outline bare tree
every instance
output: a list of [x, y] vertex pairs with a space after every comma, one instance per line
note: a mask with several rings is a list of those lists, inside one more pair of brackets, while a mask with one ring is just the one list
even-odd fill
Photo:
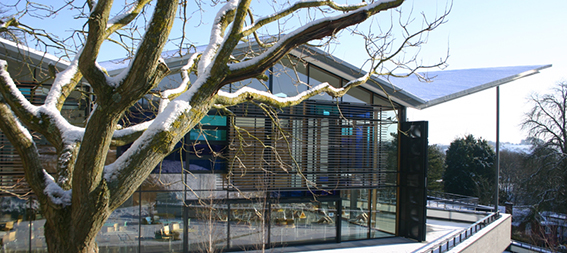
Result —
[[529, 131], [529, 136], [532, 141], [533, 149], [531, 154], [526, 158], [525, 167], [528, 176], [524, 180], [523, 188], [530, 189], [525, 192], [525, 199], [531, 202], [528, 204], [536, 205], [539, 210], [547, 210], [563, 212], [565, 204], [567, 203], [567, 160], [564, 158], [567, 153], [567, 82], [559, 82], [553, 89], [551, 93], [542, 95], [536, 94], [532, 95], [529, 100], [533, 105], [532, 109], [526, 114], [521, 127]]
[[528, 130], [531, 138], [544, 140], [546, 146], [554, 147], [562, 153], [567, 155], [567, 82], [561, 82], [556, 85], [551, 94], [546, 94], [542, 95], [536, 94], [532, 95], [529, 100], [533, 105], [532, 109], [527, 113], [525, 119], [522, 124], [523, 128]]
[[[116, 10], [112, 0], [86, 1], [83, 5], [69, 0], [60, 8], [51, 9], [40, 6], [51, 15], [64, 8], [78, 11], [77, 18], [85, 18], [84, 30], [77, 30], [71, 38], [59, 39], [46, 32], [23, 25], [16, 19], [31, 13], [20, 10], [12, 22], [2, 22], [2, 28], [16, 28], [29, 34], [48, 49], [56, 48], [71, 56], [69, 67], [57, 74], [43, 104], [33, 104], [22, 95], [10, 74], [5, 61], [0, 61], [0, 128], [16, 148], [24, 164], [26, 179], [37, 196], [46, 219], [45, 234], [49, 252], [98, 252], [95, 236], [112, 212], [128, 199], [164, 157], [168, 155], [183, 136], [196, 126], [211, 108], [222, 108], [249, 101], [255, 101], [276, 107], [294, 106], [317, 94], [326, 93], [333, 97], [340, 97], [352, 88], [368, 81], [371, 75], [400, 75], [392, 71], [406, 70], [406, 76], [420, 68], [438, 66], [444, 61], [428, 66], [421, 65], [413, 56], [396, 58], [408, 48], [421, 46], [427, 33], [445, 22], [446, 13], [413, 32], [407, 23], [402, 22], [401, 40], [394, 40], [392, 29], [380, 35], [366, 36], [370, 63], [368, 73], [338, 89], [324, 82], [294, 97], [284, 98], [245, 87], [233, 93], [222, 91], [222, 86], [250, 78], [262, 78], [263, 73], [294, 48], [313, 41], [332, 37], [339, 31], [363, 22], [373, 15], [400, 6], [404, 0], [363, 1], [357, 4], [344, 5], [329, 1], [301, 1], [291, 4], [282, 4], [273, 14], [262, 16], [255, 14], [250, 0], [231, 0], [219, 5], [218, 11], [211, 25], [209, 42], [205, 49], [194, 54], [182, 69], [183, 81], [178, 88], [161, 92], [161, 107], [156, 119], [119, 130], [118, 123], [126, 111], [144, 96], [151, 93], [171, 71], [162, 58], [162, 52], [167, 43], [172, 41], [171, 33], [175, 20], [181, 20], [184, 34], [176, 43], [184, 47], [190, 36], [186, 2], [159, 0], [155, 1], [143, 0], [133, 1]], [[73, 126], [60, 114], [63, 104], [82, 79], [88, 82], [96, 98], [95, 105], [84, 127]], [[129, 65], [119, 75], [111, 76], [96, 62], [106, 41], [118, 43], [130, 53]], [[41, 135], [57, 150], [58, 161], [55, 176], [46, 172], [30, 130]], [[264, 42], [257, 33], [270, 25], [284, 23], [299, 15], [306, 15], [308, 22]], [[266, 47], [259, 52], [247, 52], [245, 58], [233, 56], [234, 48], [243, 41], [250, 41], [253, 35], [256, 44]], [[131, 147], [113, 162], [106, 166], [110, 145], [121, 145], [131, 143]], [[145, 27], [143, 36], [135, 37], [139, 32], [136, 27]], [[197, 79], [190, 84], [190, 72], [197, 74]], [[78, 48], [64, 47], [71, 43]]]

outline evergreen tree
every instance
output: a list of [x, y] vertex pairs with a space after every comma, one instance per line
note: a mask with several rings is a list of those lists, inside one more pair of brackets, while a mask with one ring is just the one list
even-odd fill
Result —
[[443, 174], [445, 170], [445, 155], [443, 151], [436, 145], [429, 145], [428, 150], [428, 157], [429, 163], [427, 177], [428, 177], [427, 188], [430, 191], [443, 191]]
[[446, 168], [443, 178], [445, 191], [449, 193], [479, 197], [480, 203], [490, 203], [493, 195], [493, 189], [495, 168], [494, 167], [495, 153], [486, 140], [479, 139], [475, 139], [473, 135], [468, 136], [454, 140], [447, 151], [445, 164]]

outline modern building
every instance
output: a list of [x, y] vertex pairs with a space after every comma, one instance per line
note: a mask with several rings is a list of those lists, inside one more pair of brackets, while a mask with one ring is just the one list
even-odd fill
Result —
[[[125, 249], [140, 252], [230, 251], [294, 245], [343, 242], [356, 240], [400, 237], [426, 242], [426, 218], [427, 122], [405, 122], [406, 108], [421, 109], [506, 83], [535, 73], [550, 66], [524, 66], [517, 67], [444, 71], [428, 74], [437, 76], [433, 83], [423, 83], [414, 78], [388, 80], [375, 76], [340, 99], [319, 95], [295, 107], [276, 109], [259, 104], [249, 103], [211, 112], [177, 145], [177, 149], [166, 158], [132, 197], [111, 215], [97, 239], [101, 253]], [[364, 74], [360, 69], [314, 48], [300, 47], [266, 73], [268, 81], [249, 80], [229, 85], [223, 89], [231, 92], [245, 85], [285, 97], [293, 96], [323, 81], [337, 88]], [[3, 192], [0, 198], [2, 249], [40, 251], [45, 250], [42, 217], [34, 200], [21, 200]], [[8, 60], [10, 72], [28, 99], [41, 103], [50, 84], [49, 70], [64, 69], [69, 63], [64, 60], [0, 39], [0, 58]], [[26, 193], [22, 166], [14, 149], [0, 132], [0, 181], [2, 187], [19, 186], [10, 190], [14, 193]], [[86, 83], [66, 101], [63, 112], [74, 124], [81, 125], [90, 109], [89, 87]], [[167, 51], [163, 57], [173, 73], [160, 84], [159, 89], [178, 86], [180, 80], [179, 71], [191, 54], [178, 57]], [[148, 97], [139, 103], [124, 120], [124, 124], [135, 123], [150, 119], [154, 116], [154, 99]], [[39, 140], [38, 145], [47, 164], [55, 162], [55, 152], [45, 141]], [[113, 76], [127, 65], [127, 59], [100, 63]], [[117, 157], [129, 147], [115, 147]], [[250, 45], [243, 45], [237, 49], [244, 51]]]

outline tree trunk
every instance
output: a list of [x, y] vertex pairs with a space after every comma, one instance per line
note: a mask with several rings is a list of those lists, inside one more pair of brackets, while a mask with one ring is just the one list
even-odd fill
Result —
[[[44, 228], [45, 239], [47, 244], [48, 252], [55, 253], [55, 252], [76, 253], [97, 253], [99, 250], [96, 241], [96, 236], [109, 215], [107, 212], [101, 211], [103, 214], [94, 215], [87, 222], [74, 220], [72, 216], [71, 208], [67, 207], [62, 209], [57, 209], [50, 207], [44, 209], [44, 213], [46, 218], [46, 222]], [[86, 226], [83, 224], [90, 224]]]

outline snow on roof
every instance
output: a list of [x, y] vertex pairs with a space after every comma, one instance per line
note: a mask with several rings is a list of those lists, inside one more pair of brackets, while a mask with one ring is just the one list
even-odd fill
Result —
[[[427, 78], [432, 78], [432, 82], [426, 82], [420, 81], [416, 75], [404, 78], [388, 77], [387, 80], [381, 76], [372, 76], [372, 82], [361, 85], [371, 91], [384, 96], [385, 91], [394, 101], [411, 108], [422, 109], [475, 93], [490, 88], [494, 87], [525, 77], [538, 73], [538, 71], [552, 66], [550, 65], [536, 65], [534, 66], [524, 66], [504, 67], [484, 68], [422, 72], [419, 74]], [[311, 47], [304, 46], [292, 51], [293, 54], [346, 79], [354, 79], [367, 73], [358, 67], [335, 57], [320, 49]]]
[[[0, 48], [2, 51], [0, 54], [8, 54], [4, 57], [24, 57], [28, 59], [28, 60], [32, 60], [34, 64], [46, 63], [47, 64], [54, 64], [57, 68], [63, 69], [70, 65], [70, 61], [60, 57], [55, 56], [46, 52], [37, 50], [26, 46], [20, 43], [13, 42], [3, 38], [0, 38]], [[10, 56], [10, 52], [16, 53]]]
[[[168, 63], [173, 60], [179, 60], [184, 59], [196, 52], [200, 52], [204, 50], [207, 46], [200, 46], [190, 49], [183, 49], [180, 51], [179, 49], [163, 51], [161, 57]], [[100, 62], [99, 61], [98, 65], [106, 69], [112, 76], [112, 73], [118, 73], [129, 65], [131, 58], [119, 58], [121, 59], [116, 59]], [[178, 57], [181, 53], [184, 57]]]
[[478, 92], [490, 88], [494, 87], [525, 77], [538, 73], [541, 70], [552, 66], [550, 65], [536, 65], [532, 66], [524, 66], [502, 67], [453, 70], [434, 71], [421, 73], [425, 78], [432, 78], [432, 82], [425, 82], [418, 80], [418, 77], [414, 75], [406, 78], [389, 78], [396, 88], [397, 87], [422, 99], [427, 102], [417, 106], [418, 109], [422, 109]]
[[[528, 76], [539, 73], [539, 70], [551, 67], [551, 65], [534, 65], [529, 66], [500, 67], [422, 72], [420, 75], [432, 79], [431, 83], [420, 81], [416, 75], [405, 78], [398, 78], [390, 77], [388, 81], [380, 77], [372, 77], [373, 83], [368, 83], [362, 86], [382, 96], [383, 90], [397, 102], [409, 107], [423, 109], [513, 81]], [[336, 74], [347, 79], [354, 79], [367, 74], [359, 68], [328, 54], [322, 50], [308, 46], [311, 57], [303, 58], [332, 72], [341, 72]], [[179, 50], [163, 51], [162, 56], [173, 71], [185, 65], [180, 61], [186, 60], [195, 52], [202, 52], [207, 46], [200, 46], [180, 53], [184, 56], [179, 58]], [[57, 59], [59, 64], [68, 65], [68, 62], [42, 52], [18, 45], [0, 38], [0, 43], [12, 50], [17, 48], [29, 52], [33, 55], [47, 58], [53, 61]], [[112, 75], [117, 73], [128, 66], [130, 59], [123, 58], [98, 63]], [[305, 56], [305, 51], [296, 50], [292, 54]], [[377, 82], [381, 87], [376, 86]]]

